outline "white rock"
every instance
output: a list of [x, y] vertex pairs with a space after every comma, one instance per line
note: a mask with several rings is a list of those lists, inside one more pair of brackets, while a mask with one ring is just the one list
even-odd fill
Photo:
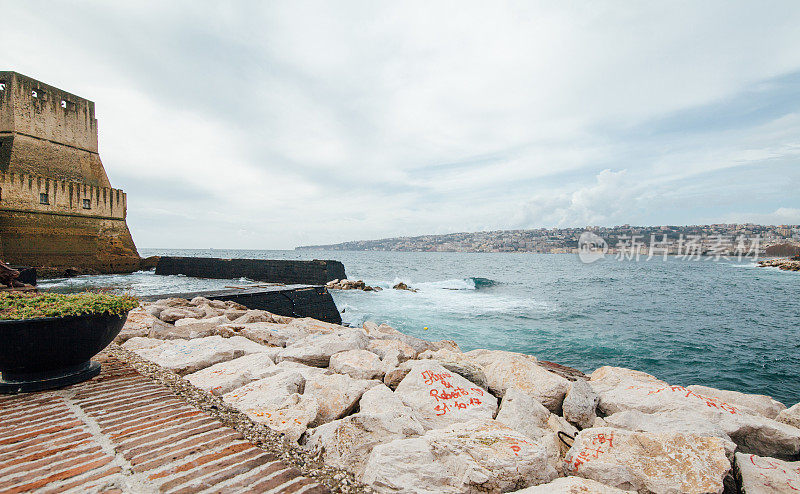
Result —
[[307, 318], [296, 318], [291, 320], [289, 324], [291, 326], [301, 330], [306, 334], [327, 334], [340, 332], [347, 329], [351, 329], [343, 326], [306, 317]]
[[599, 397], [585, 380], [579, 379], [572, 382], [569, 390], [566, 395], [562, 406], [564, 418], [581, 428], [587, 428], [592, 427], [596, 414], [597, 405], [599, 401]]
[[401, 362], [411, 359], [416, 358], [416, 353], [413, 348], [400, 340], [392, 339], [372, 339], [367, 346], [367, 350], [376, 354], [379, 358], [384, 359], [387, 353], [388, 352], [393, 350], [399, 352]]
[[146, 337], [154, 324], [167, 325], [151, 314], [144, 307], [137, 307], [129, 312], [125, 323], [122, 329], [114, 341], [119, 344], [121, 344], [134, 337]]
[[497, 408], [497, 399], [489, 393], [466, 379], [445, 369], [437, 362], [432, 360], [408, 361], [410, 371], [397, 387], [396, 394], [403, 402], [413, 410], [417, 419], [428, 429], [445, 427], [456, 422], [464, 422], [472, 419], [493, 418]]
[[718, 437], [723, 441], [723, 446], [729, 459], [732, 461], [736, 446], [722, 427], [699, 416], [677, 412], [662, 412], [651, 414], [647, 414], [634, 410], [628, 410], [610, 415], [602, 419], [604, 426], [631, 431], [657, 433], [663, 432], [668, 433], [683, 433], [694, 434], [699, 436]]
[[330, 357], [335, 354], [344, 351], [356, 349], [365, 349], [370, 340], [363, 331], [356, 329], [346, 329], [335, 333], [321, 334], [312, 334], [299, 341], [288, 344], [281, 356], [282, 360], [290, 360], [314, 366], [325, 367], [329, 365]]
[[800, 429], [800, 402], [787, 409], [780, 412], [777, 418], [778, 421]]
[[299, 372], [290, 372], [284, 371], [246, 385], [224, 395], [223, 400], [245, 414], [256, 423], [264, 424], [274, 431], [285, 434], [289, 441], [296, 442], [305, 431], [308, 425], [317, 415], [318, 403], [314, 397], [305, 397], [301, 395], [305, 385], [305, 380]]
[[185, 379], [195, 386], [206, 391], [219, 396], [234, 390], [251, 382], [264, 378], [275, 365], [266, 353], [254, 353], [226, 362], [222, 362], [188, 375]]
[[542, 445], [494, 420], [484, 419], [454, 424], [447, 428], [430, 430], [423, 436], [389, 442], [374, 447], [364, 468], [363, 481], [380, 492], [427, 493], [465, 493], [506, 492], [553, 480], [558, 475], [548, 461], [548, 452]]
[[185, 321], [198, 321], [193, 323], [188, 323], [181, 325], [171, 325], [160, 321], [154, 324], [148, 333], [148, 337], [160, 339], [193, 339], [216, 335], [216, 325], [202, 322], [204, 320], [186, 318], [175, 322], [178, 323]]
[[179, 319], [188, 318], [201, 318], [205, 315], [203, 311], [195, 307], [169, 307], [162, 310], [159, 314], [159, 318], [164, 322], [173, 323]]
[[255, 323], [239, 324], [232, 323], [220, 326], [219, 331], [224, 335], [240, 335], [260, 344], [274, 346], [285, 347], [288, 343], [301, 340], [307, 335], [301, 330], [284, 324], [279, 324], [267, 322], [253, 322]]
[[518, 491], [514, 491], [514, 494], [623, 494], [633, 492], [619, 489], [598, 482], [593, 480], [574, 476], [559, 478], [549, 483], [537, 486], [528, 487]]
[[120, 346], [127, 350], [138, 354], [138, 350], [148, 349], [162, 346], [169, 343], [163, 340], [146, 337], [132, 337]]
[[216, 309], [226, 309], [227, 305], [226, 305], [225, 301], [219, 300], [213, 300], [203, 297], [199, 296], [194, 298], [190, 301], [190, 305], [199, 306], [207, 305]]
[[590, 383], [600, 397], [599, 410], [608, 415], [627, 410], [637, 410], [645, 413], [678, 412], [711, 422], [719, 426], [737, 445], [741, 452], [783, 458], [790, 458], [800, 453], [800, 429], [795, 428], [760, 415], [753, 415], [746, 410], [713, 397], [701, 395], [681, 386], [672, 386], [645, 373], [614, 367], [602, 367], [592, 373]]
[[562, 446], [555, 431], [551, 429], [550, 416], [555, 417], [542, 404], [515, 388], [509, 388], [503, 397], [496, 420], [506, 425], [532, 439], [540, 442], [547, 450], [551, 465], [561, 476], [563, 472], [563, 465], [560, 460], [566, 452], [567, 448]]
[[418, 436], [424, 433], [423, 427], [413, 418], [411, 410], [402, 403], [385, 385], [376, 386], [365, 392], [360, 401], [360, 412], [309, 430], [304, 441], [304, 447], [315, 453], [321, 453], [325, 463], [353, 472], [359, 478], [363, 475], [366, 462], [374, 446], [395, 440]]
[[722, 493], [724, 479], [731, 467], [720, 438], [683, 434], [631, 432], [612, 428], [591, 428], [581, 431], [566, 457], [567, 469], [570, 474], [592, 479], [613, 487], [641, 492], [666, 493]]
[[[540, 403], [525, 393], [515, 388], [508, 389], [501, 402], [499, 411], [495, 419], [531, 437], [537, 437], [539, 429], [548, 428], [548, 422], [551, 412]], [[530, 434], [526, 429], [531, 428]]]
[[568, 380], [542, 368], [537, 364], [535, 357], [508, 352], [495, 351], [488, 353], [478, 353], [474, 351], [465, 353], [479, 362], [483, 367], [489, 383], [489, 390], [497, 396], [501, 397], [509, 387], [515, 387], [528, 394], [556, 414], [560, 414], [564, 398], [570, 385]]
[[750, 394], [726, 390], [722, 390], [700, 385], [691, 385], [686, 388], [697, 394], [718, 399], [718, 400], [732, 404], [741, 410], [747, 410], [749, 413], [762, 415], [768, 418], [775, 419], [781, 411], [785, 410], [786, 406], [768, 396], [755, 394]]
[[261, 346], [240, 337], [225, 339], [218, 335], [190, 340], [165, 340], [164, 344], [150, 348], [132, 350], [143, 358], [151, 361], [162, 367], [180, 374], [192, 373], [217, 363], [234, 359], [247, 354], [261, 351]]
[[317, 415], [308, 423], [313, 427], [338, 419], [349, 413], [355, 408], [365, 391], [373, 386], [380, 385], [380, 381], [357, 380], [345, 375], [337, 374], [317, 374], [306, 376], [304, 396], [314, 396], [318, 403]]
[[762, 457], [750, 454], [736, 453], [736, 472], [743, 494], [796, 494], [800, 489], [800, 461], [788, 462], [768, 457]]
[[272, 314], [266, 311], [260, 310], [249, 310], [233, 321], [231, 321], [235, 324], [245, 324], [261, 322], [271, 323], [275, 322]]
[[329, 368], [334, 371], [341, 374], [346, 374], [355, 379], [382, 379], [384, 374], [384, 366], [380, 359], [376, 354], [366, 350], [348, 350], [333, 355], [330, 359]]
[[460, 351], [456, 352], [449, 349], [441, 349], [436, 351], [429, 350], [422, 352], [419, 356], [420, 359], [432, 359], [437, 361], [444, 367], [450, 371], [460, 375], [465, 378], [483, 388], [488, 389], [489, 385], [486, 375], [482, 366], [474, 361], [465, 354]]

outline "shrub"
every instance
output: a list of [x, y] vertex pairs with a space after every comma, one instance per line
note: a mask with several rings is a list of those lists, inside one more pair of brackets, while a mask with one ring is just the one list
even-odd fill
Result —
[[92, 314], [109, 313], [121, 316], [139, 305], [139, 300], [130, 295], [114, 295], [105, 293], [85, 292], [73, 294], [4, 292], [0, 292], [0, 320], [12, 320], [70, 316], [86, 314]]

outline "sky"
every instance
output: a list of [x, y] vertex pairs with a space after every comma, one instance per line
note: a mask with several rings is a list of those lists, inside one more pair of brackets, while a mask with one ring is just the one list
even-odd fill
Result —
[[800, 1], [553, 1], [547, 2], [397, 1], [75, 1], [1, 0], [0, 69], [17, 71], [96, 102], [101, 157], [113, 185], [128, 192], [128, 224], [138, 247], [274, 249], [396, 236], [518, 228], [727, 223], [800, 224]]

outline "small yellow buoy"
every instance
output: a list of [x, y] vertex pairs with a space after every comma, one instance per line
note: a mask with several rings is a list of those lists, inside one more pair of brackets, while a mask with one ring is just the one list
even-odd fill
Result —
[[425, 327], [422, 329], [427, 330], [428, 330], [428, 327]]

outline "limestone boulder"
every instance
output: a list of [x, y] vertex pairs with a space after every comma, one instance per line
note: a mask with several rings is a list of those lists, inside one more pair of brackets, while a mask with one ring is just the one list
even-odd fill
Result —
[[780, 412], [777, 417], [778, 421], [797, 428], [800, 428], [800, 402], [787, 409]]
[[765, 395], [750, 394], [726, 390], [722, 390], [700, 385], [692, 385], [685, 387], [696, 394], [713, 398], [731, 404], [739, 409], [752, 414], [761, 415], [771, 419], [775, 419], [781, 411], [785, 410], [786, 406], [770, 397]]
[[456, 352], [449, 349], [440, 349], [435, 351], [427, 350], [419, 355], [419, 359], [431, 359], [435, 360], [448, 370], [465, 378], [483, 388], [488, 389], [489, 385], [485, 372], [482, 366], [475, 362], [460, 351]]
[[407, 367], [401, 367], [399, 368], [395, 368], [386, 372], [383, 380], [384, 384], [392, 390], [396, 390], [402, 380], [407, 376], [411, 369]]
[[403, 336], [403, 333], [386, 324], [378, 324], [371, 321], [365, 321], [362, 326], [365, 331], [371, 338], [378, 339], [397, 339]]
[[599, 401], [599, 397], [590, 386], [586, 380], [576, 380], [571, 382], [570, 388], [566, 395], [562, 406], [564, 418], [582, 429], [592, 427], [596, 414], [597, 405]]
[[218, 332], [224, 336], [240, 335], [260, 344], [265, 345], [284, 347], [291, 342], [299, 341], [307, 335], [299, 329], [283, 324], [272, 323], [268, 322], [253, 322], [255, 323], [237, 324], [235, 323], [225, 324], [219, 327]]
[[243, 315], [247, 312], [247, 310], [231, 309], [225, 309], [223, 313], [228, 319], [229, 321], [233, 321], [237, 319]]
[[301, 394], [305, 387], [305, 380], [299, 372], [278, 372], [272, 376], [255, 381], [223, 395], [223, 400], [246, 415], [256, 423], [263, 424], [276, 432], [284, 434], [289, 441], [296, 442], [305, 431], [308, 425], [317, 415], [318, 404], [314, 397], [305, 397]]
[[140, 337], [136, 336], [129, 339], [120, 346], [127, 350], [138, 354], [138, 351], [158, 347], [169, 344], [163, 340], [146, 337]]
[[636, 410], [648, 414], [665, 412], [678, 413], [708, 421], [720, 427], [737, 445], [741, 452], [789, 459], [800, 453], [800, 430], [764, 416], [752, 414], [749, 409], [742, 409], [737, 406], [714, 397], [702, 395], [681, 386], [674, 386], [642, 372], [614, 367], [602, 367], [592, 373], [590, 383], [600, 397], [598, 409], [606, 415], [628, 410]]
[[587, 478], [621, 489], [657, 493], [722, 493], [724, 488], [723, 482], [731, 467], [720, 438], [685, 434], [632, 432], [611, 428], [590, 428], [580, 432], [566, 457], [567, 469], [570, 474]]
[[232, 360], [245, 355], [262, 351], [263, 347], [241, 337], [236, 337], [225, 339], [219, 336], [208, 337], [189, 340], [165, 340], [163, 344], [149, 348], [135, 348], [130, 345], [122, 347], [130, 349], [143, 358], [151, 361], [164, 368], [180, 374], [192, 373], [220, 362]]
[[318, 404], [317, 414], [309, 421], [309, 425], [313, 427], [338, 419], [350, 413], [354, 410], [365, 391], [374, 386], [380, 385], [380, 381], [371, 381], [352, 378], [346, 375], [336, 374], [318, 374], [314, 375], [307, 375], [304, 392], [304, 397], [313, 396]]
[[122, 329], [114, 341], [119, 345], [134, 337], [146, 337], [149, 333], [154, 324], [167, 324], [152, 315], [143, 307], [137, 307], [129, 312], [125, 323]]
[[204, 312], [196, 307], [187, 306], [185, 307], [167, 307], [160, 312], [158, 318], [165, 322], [172, 323], [180, 319], [187, 318], [201, 318], [204, 316]]
[[358, 349], [365, 349], [369, 342], [369, 338], [363, 331], [356, 329], [345, 329], [334, 333], [318, 334], [312, 334], [300, 340], [288, 344], [281, 356], [282, 360], [290, 360], [318, 367], [328, 367], [332, 355], [344, 351]]
[[228, 318], [223, 315], [218, 316], [214, 316], [206, 317], [200, 319], [190, 318], [186, 318], [175, 321], [174, 325], [177, 327], [199, 323], [219, 325], [224, 324], [228, 324], [229, 322]]
[[433, 360], [408, 361], [410, 371], [397, 387], [396, 394], [404, 403], [414, 411], [415, 416], [426, 429], [442, 428], [457, 422], [463, 422], [473, 419], [493, 418], [497, 409], [497, 399], [485, 390], [457, 374], [452, 373]]
[[186, 380], [197, 387], [215, 395], [220, 396], [252, 382], [266, 377], [276, 366], [266, 353], [254, 353], [232, 360], [216, 364], [186, 376]]
[[663, 412], [647, 414], [634, 410], [629, 410], [610, 415], [602, 419], [604, 426], [638, 432], [659, 433], [684, 433], [710, 437], [717, 437], [721, 439], [728, 458], [732, 461], [736, 446], [722, 427], [700, 416], [678, 412]]
[[245, 324], [262, 322], [269, 323], [275, 323], [271, 313], [261, 310], [247, 310], [246, 312], [236, 319], [232, 321], [235, 324]]
[[384, 366], [381, 360], [376, 354], [366, 350], [348, 350], [346, 351], [337, 353], [330, 357], [329, 368], [337, 373], [349, 375], [351, 378], [367, 380], [374, 379], [382, 379], [384, 375]]
[[636, 491], [623, 490], [603, 484], [593, 480], [575, 476], [571, 476], [557, 479], [549, 483], [525, 488], [514, 492], [516, 494], [625, 494]]
[[327, 334], [341, 332], [345, 327], [334, 323], [330, 323], [307, 317], [305, 318], [297, 318], [293, 319], [288, 323], [293, 327], [298, 328], [306, 334]]
[[505, 424], [529, 436], [535, 438], [540, 435], [539, 431], [548, 427], [548, 419], [550, 418], [551, 412], [540, 403], [525, 393], [516, 388], [510, 388], [503, 397], [496, 418], [496, 420]]
[[372, 339], [369, 343], [366, 349], [371, 352], [375, 353], [380, 359], [384, 359], [388, 352], [397, 350], [400, 362], [416, 358], [417, 355], [413, 348], [400, 340], [392, 339]]
[[494, 420], [488, 419], [481, 419], [453, 424], [447, 428], [430, 430], [422, 436], [397, 440], [374, 447], [364, 468], [363, 481], [380, 492], [425, 493], [468, 493], [507, 492], [551, 481], [557, 477], [557, 473], [550, 464], [546, 448], [520, 433]]
[[188, 321], [197, 321], [193, 323], [180, 325], [172, 325], [161, 322], [154, 323], [147, 336], [151, 338], [170, 340], [173, 339], [190, 339], [201, 338], [215, 335], [216, 331], [217, 325], [212, 323], [205, 323], [198, 319], [187, 319], [178, 320], [177, 322]]
[[757, 456], [750, 454], [736, 453], [736, 475], [743, 494], [794, 494], [800, 491], [800, 461], [791, 462], [783, 461], [774, 458]]
[[197, 296], [189, 301], [190, 304], [196, 306], [208, 306], [212, 308], [219, 309], [223, 310], [227, 308], [226, 302], [221, 300], [212, 300], [201, 296]]
[[413, 417], [412, 411], [383, 384], [367, 390], [360, 399], [360, 412], [309, 430], [303, 441], [304, 447], [316, 454], [321, 454], [325, 463], [353, 472], [360, 479], [363, 475], [368, 457], [375, 446], [396, 440], [419, 436], [424, 433], [424, 428]]
[[563, 447], [557, 436], [557, 431], [551, 428], [550, 417], [556, 417], [540, 403], [529, 396], [515, 388], [509, 388], [505, 394], [496, 417], [497, 421], [506, 425], [530, 438], [539, 442], [546, 448], [551, 466], [562, 476], [564, 472], [561, 460], [567, 448]]
[[534, 357], [510, 352], [492, 352], [488, 354], [469, 355], [473, 352], [465, 353], [483, 366], [489, 385], [489, 389], [495, 396], [502, 397], [508, 388], [515, 387], [528, 394], [549, 409], [552, 413], [561, 414], [563, 400], [570, 386], [570, 381], [563, 377], [550, 372], [540, 367]]

